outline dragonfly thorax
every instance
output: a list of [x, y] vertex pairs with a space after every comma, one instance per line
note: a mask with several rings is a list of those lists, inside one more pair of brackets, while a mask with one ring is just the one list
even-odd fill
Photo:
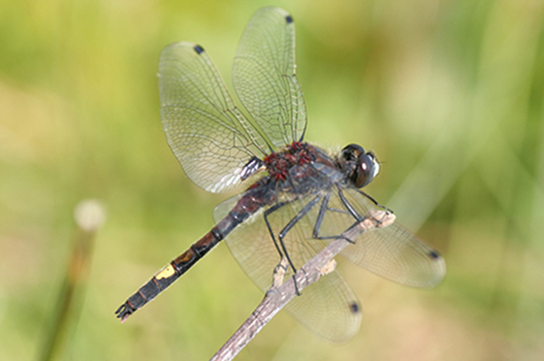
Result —
[[283, 151], [270, 154], [264, 158], [264, 163], [271, 177], [277, 181], [282, 181], [288, 178], [290, 169], [296, 166], [302, 166], [315, 161], [316, 155], [313, 147], [306, 143], [300, 142], [294, 142], [287, 146]]

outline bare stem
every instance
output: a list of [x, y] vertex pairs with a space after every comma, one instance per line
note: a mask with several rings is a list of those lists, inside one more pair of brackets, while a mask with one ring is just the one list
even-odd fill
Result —
[[39, 358], [42, 361], [60, 360], [70, 336], [70, 327], [74, 327], [78, 320], [89, 273], [93, 251], [94, 239], [97, 231], [105, 220], [105, 212], [100, 203], [94, 200], [84, 200], [79, 203], [75, 210], [74, 215], [77, 227], [74, 237], [74, 246], [64, 278], [62, 286], [57, 298], [57, 304], [51, 322], [47, 324], [47, 328], [44, 337], [44, 343]]

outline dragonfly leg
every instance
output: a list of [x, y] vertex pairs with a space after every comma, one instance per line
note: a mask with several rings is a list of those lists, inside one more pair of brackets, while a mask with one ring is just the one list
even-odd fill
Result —
[[345, 197], [345, 196], [341, 188], [338, 185], [338, 194], [342, 202], [350, 214], [359, 222], [363, 220], [363, 216], [357, 213], [357, 212], [354, 208]]
[[[339, 188], [339, 195], [343, 203], [351, 214], [360, 222], [363, 221], [364, 218], [357, 213], [353, 207], [345, 197], [342, 190]], [[363, 195], [370, 199], [376, 206], [380, 207], [386, 211], [392, 214], [394, 214], [394, 212], [390, 209], [380, 204], [367, 194], [357, 189], [358, 192]], [[378, 219], [371, 215], [372, 219], [373, 217], [379, 224], [383, 223], [381, 219]]]
[[279, 246], [275, 237], [269, 221], [268, 216], [279, 209], [285, 205], [289, 203], [290, 202], [280, 202], [278, 203], [264, 211], [264, 219], [271, 237], [273, 241], [274, 245], [280, 256], [280, 259], [283, 258], [283, 254]]
[[[327, 193], [327, 194], [323, 199], [321, 202], [321, 207], [319, 207], [319, 212], [317, 215], [317, 220], [315, 221], [314, 230], [312, 234], [312, 237], [316, 239], [327, 239], [338, 238], [337, 236], [327, 237], [322, 237], [319, 235], [319, 231], [321, 228], [322, 223], [323, 225], [323, 219], [325, 216], [325, 212], [330, 209], [329, 208], [329, 201], [331, 197], [331, 193]], [[352, 244], [354, 242], [353, 241], [342, 236], [338, 236], [341, 237]]]
[[[330, 211], [340, 212], [344, 212], [343, 210], [331, 209], [328, 207], [331, 194], [329, 193], [324, 197], [319, 210], [319, 214], [317, 215], [317, 219], [314, 226], [314, 230], [312, 234], [312, 238], [323, 240], [341, 238], [350, 243], [354, 243], [356, 242], [340, 234], [333, 236], [320, 236], [319, 232], [323, 223], [323, 219], [325, 216], [325, 212]], [[363, 218], [353, 207], [346, 198], [344, 194], [339, 187], [338, 194], [342, 202], [348, 211], [346, 213], [351, 214], [356, 221], [350, 228], [354, 226], [363, 220]]]
[[[322, 196], [317, 196], [306, 204], [289, 222], [279, 233], [278, 236], [279, 242], [284, 253], [293, 271], [296, 275], [297, 270], [288, 254], [287, 250], [283, 241], [284, 238], [287, 234], [311, 209], [321, 200]], [[295, 275], [293, 275], [293, 278], [297, 295], [300, 295], [296, 282]]]
[[[285, 247], [282, 241], [282, 250], [279, 246], [269, 221], [268, 216], [282, 207], [291, 202], [279, 202], [265, 211], [264, 214], [264, 219], [271, 237], [273, 241], [274, 245], [280, 256], [280, 265], [285, 259], [294, 270], [294, 274], [296, 271], [289, 257]], [[295, 280], [295, 288], [297, 295], [301, 295], [300, 294]], [[274, 283], [275, 285], [276, 281], [275, 279]], [[283, 255], [285, 251], [285, 256]], [[285, 274], [285, 272], [282, 273]], [[282, 251], [283, 248], [283, 253]]]
[[379, 203], [371, 196], [364, 192], [359, 189], [356, 189], [357, 192], [365, 196], [377, 206], [391, 213], [395, 213], [392, 210], [387, 207], [384, 206]]

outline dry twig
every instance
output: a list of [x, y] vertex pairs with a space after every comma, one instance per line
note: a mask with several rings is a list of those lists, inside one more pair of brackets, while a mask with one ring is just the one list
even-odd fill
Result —
[[[210, 360], [217, 361], [223, 361], [232, 360], [279, 311], [296, 295], [295, 283], [292, 277], [282, 284], [282, 280], [286, 269], [286, 259], [282, 260], [274, 272], [274, 284], [267, 292], [261, 303], [242, 325]], [[395, 215], [388, 211], [372, 211], [360, 222], [343, 233], [341, 237], [337, 238], [299, 269], [295, 276], [298, 290], [302, 290], [309, 285], [317, 281], [324, 275], [334, 270], [335, 264], [334, 257], [350, 244], [346, 239], [356, 239], [365, 232], [374, 228], [382, 228], [394, 223]]]

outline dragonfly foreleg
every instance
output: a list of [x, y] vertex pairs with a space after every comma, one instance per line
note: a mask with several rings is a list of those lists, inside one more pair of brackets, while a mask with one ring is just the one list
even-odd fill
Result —
[[357, 213], [357, 212], [354, 208], [345, 197], [345, 196], [342, 189], [338, 185], [338, 194], [343, 204], [352, 216], [359, 222], [363, 220], [363, 216]]
[[329, 209], [328, 207], [328, 203], [330, 199], [331, 194], [327, 192], [327, 195], [323, 198], [318, 215], [313, 231], [312, 236], [315, 239], [326, 240], [324, 239], [342, 238], [347, 241], [351, 243], [355, 243], [353, 241], [341, 235], [337, 236], [323, 237], [319, 235], [319, 233], [325, 214], [325, 212]]
[[395, 213], [392, 210], [387, 207], [384, 206], [379, 203], [372, 197], [359, 189], [355, 189], [357, 192], [365, 196], [377, 206], [391, 213]]
[[[323, 240], [334, 239], [340, 238], [345, 240], [350, 243], [356, 243], [354, 241], [342, 235], [342, 234], [330, 236], [320, 236], [319, 233], [326, 212], [332, 210], [328, 207], [328, 203], [330, 199], [331, 193], [328, 193], [323, 199], [314, 228], [312, 236], [315, 239]], [[362, 217], [357, 213], [353, 207], [345, 197], [339, 188], [339, 195], [342, 202], [348, 211], [344, 212], [351, 214], [356, 220], [355, 225], [362, 220]], [[342, 211], [334, 209], [331, 211]]]

